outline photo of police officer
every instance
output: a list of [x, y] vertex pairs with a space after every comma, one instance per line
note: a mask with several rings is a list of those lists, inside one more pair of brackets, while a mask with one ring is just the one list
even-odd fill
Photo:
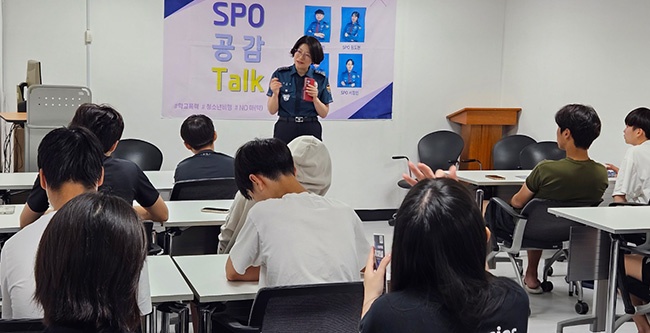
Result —
[[329, 55], [328, 53], [324, 53], [324, 55], [323, 59], [320, 64], [312, 64], [312, 66], [314, 69], [315, 70], [319, 70], [325, 73], [328, 78], [329, 76]]
[[314, 37], [320, 42], [330, 42], [330, 26], [326, 19], [331, 17], [331, 7], [327, 7], [305, 6], [305, 35]]
[[363, 29], [365, 21], [365, 14], [366, 10], [365, 8], [349, 7], [343, 7], [341, 10], [342, 14], [341, 15], [343, 22], [349, 18], [349, 22], [342, 27], [340, 38], [340, 42], [364, 42], [365, 36], [365, 30]]
[[339, 73], [338, 82], [337, 86], [344, 88], [360, 88], [362, 85], [362, 54], [339, 54]]

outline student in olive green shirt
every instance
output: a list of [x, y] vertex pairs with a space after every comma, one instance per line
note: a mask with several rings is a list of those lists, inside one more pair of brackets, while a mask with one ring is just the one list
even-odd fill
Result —
[[[576, 201], [588, 203], [596, 203], [600, 201], [604, 192], [608, 185], [607, 172], [605, 166], [590, 159], [588, 153], [588, 149], [592, 143], [600, 134], [601, 124], [599, 117], [592, 107], [578, 104], [571, 104], [565, 106], [556, 113], [555, 120], [558, 126], [557, 133], [557, 141], [559, 148], [566, 151], [566, 158], [558, 161], [543, 161], [538, 164], [527, 178], [525, 183], [521, 188], [512, 198], [510, 204], [515, 208], [522, 208], [533, 198], [549, 199], [559, 201]], [[542, 225], [536, 226], [529, 221], [526, 234], [528, 240], [530, 229], [535, 229], [534, 238], [540, 240], [551, 242], [569, 240], [571, 222], [564, 224]], [[490, 204], [487, 209], [485, 217], [496, 235], [511, 235], [515, 225], [509, 215], [503, 213], [499, 206]], [[543, 250], [528, 250], [528, 264], [524, 278], [525, 289], [531, 294], [538, 294], [543, 292], [538, 277], [538, 268]]]

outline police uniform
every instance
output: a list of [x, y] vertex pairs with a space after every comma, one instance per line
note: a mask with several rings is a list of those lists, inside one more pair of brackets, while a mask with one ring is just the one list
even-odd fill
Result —
[[355, 71], [350, 71], [349, 73], [346, 69], [346, 71], [342, 72], [340, 76], [340, 81], [342, 82], [339, 82], [340, 86], [347, 87], [353, 87], [353, 83], [355, 87], [360, 87], [360, 80], [361, 78], [359, 74]]
[[[308, 29], [306, 34], [314, 37], [318, 40], [322, 42], [324, 41], [328, 41], [329, 31], [330, 27], [328, 23], [323, 20], [319, 21], [313, 21], [310, 25]], [[314, 35], [316, 33], [322, 33], [325, 35], [322, 38]]]
[[[322, 141], [322, 127], [318, 120], [318, 115], [314, 103], [310, 101], [303, 101], [303, 89], [305, 76], [312, 78], [317, 82], [318, 98], [323, 104], [329, 104], [333, 101], [328, 81], [326, 74], [322, 71], [313, 69], [311, 65], [306, 74], [302, 77], [298, 74], [294, 65], [291, 66], [280, 67], [273, 73], [272, 78], [278, 78], [282, 85], [279, 92], [279, 110], [278, 112], [279, 118], [274, 127], [274, 137], [288, 143], [295, 138], [302, 135], [311, 135]], [[273, 91], [269, 88], [267, 96], [272, 96]]]
[[349, 22], [345, 27], [343, 33], [344, 31], [344, 41], [349, 42], [356, 42], [360, 39], [358, 39], [358, 35], [360, 31], [362, 28], [358, 22], [353, 23]]

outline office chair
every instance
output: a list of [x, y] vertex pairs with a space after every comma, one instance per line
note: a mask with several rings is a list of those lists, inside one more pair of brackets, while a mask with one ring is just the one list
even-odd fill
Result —
[[117, 158], [128, 160], [133, 162], [139, 166], [144, 171], [159, 171], [162, 165], [163, 155], [161, 151], [154, 145], [145, 141], [137, 139], [123, 139], [125, 140], [120, 140], [117, 147], [111, 156]]
[[[166, 233], [167, 250], [170, 255], [187, 255], [210, 254], [216, 254], [218, 246], [218, 236], [220, 232], [220, 226], [199, 226], [182, 230], [178, 228], [170, 228]], [[234, 178], [214, 178], [210, 179], [204, 179], [183, 181], [175, 183], [171, 193], [170, 201], [193, 200], [213, 200], [234, 199], [235, 195], [238, 190]]]
[[45, 326], [42, 321], [42, 319], [0, 319], [0, 332], [22, 332], [26, 333], [31, 332], [44, 332]]
[[520, 162], [522, 169], [528, 170], [532, 170], [537, 164], [543, 160], [559, 160], [566, 157], [566, 152], [562, 150], [558, 147], [556, 142], [550, 141], [541, 141], [527, 146], [522, 149], [520, 155]]
[[501, 139], [494, 145], [492, 150], [493, 164], [493, 169], [498, 170], [517, 170], [522, 169], [520, 159], [520, 154], [524, 147], [537, 143], [535, 140], [528, 136], [524, 135], [511, 135], [513, 136], [508, 136]]
[[[506, 214], [512, 217], [514, 228], [511, 233], [490, 226], [496, 247], [488, 256], [487, 261], [492, 260], [497, 254], [502, 252], [506, 253], [515, 271], [520, 285], [524, 286], [522, 277], [523, 269], [517, 261], [516, 256], [522, 250], [540, 249], [545, 250], [558, 250], [550, 259], [545, 261], [543, 270], [542, 289], [546, 292], [553, 290], [553, 284], [548, 279], [552, 264], [562, 258], [566, 258], [567, 253], [565, 243], [569, 240], [570, 226], [580, 226], [580, 224], [548, 213], [548, 208], [555, 207], [573, 207], [596, 206], [602, 201], [594, 202], [564, 202], [534, 198], [526, 204], [519, 214], [513, 207], [498, 197], [494, 197], [489, 200], [500, 207]], [[530, 221], [535, 223], [528, 223]]]
[[259, 290], [254, 301], [247, 327], [233, 320], [229, 321], [227, 317], [217, 317], [216, 319], [236, 332], [263, 332], [267, 333], [280, 332], [306, 332], [319, 333], [358, 332], [358, 328], [363, 300], [363, 282], [347, 282], [343, 283], [335, 283], [289, 286], [263, 288]]
[[[465, 163], [474, 162], [481, 163], [475, 159], [459, 161], [459, 157], [464, 147], [464, 142], [461, 136], [454, 132], [445, 130], [440, 130], [428, 134], [421, 138], [418, 143], [418, 155], [420, 162], [425, 164], [430, 167], [434, 171], [438, 169], [447, 170], [451, 165], [455, 165], [461, 162]], [[400, 180], [397, 185], [407, 189], [411, 187], [406, 181]], [[405, 156], [392, 156], [393, 159], [409, 159]]]

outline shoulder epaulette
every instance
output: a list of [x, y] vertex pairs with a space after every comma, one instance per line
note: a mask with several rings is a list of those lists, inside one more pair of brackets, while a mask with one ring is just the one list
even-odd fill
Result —
[[286, 71], [291, 69], [291, 66], [283, 66], [285, 67], [280, 67], [276, 70], [279, 71]]
[[319, 69], [315, 70], [314, 69], [314, 73], [321, 75], [325, 77], [327, 76], [325, 72], [321, 70], [317, 70]]

